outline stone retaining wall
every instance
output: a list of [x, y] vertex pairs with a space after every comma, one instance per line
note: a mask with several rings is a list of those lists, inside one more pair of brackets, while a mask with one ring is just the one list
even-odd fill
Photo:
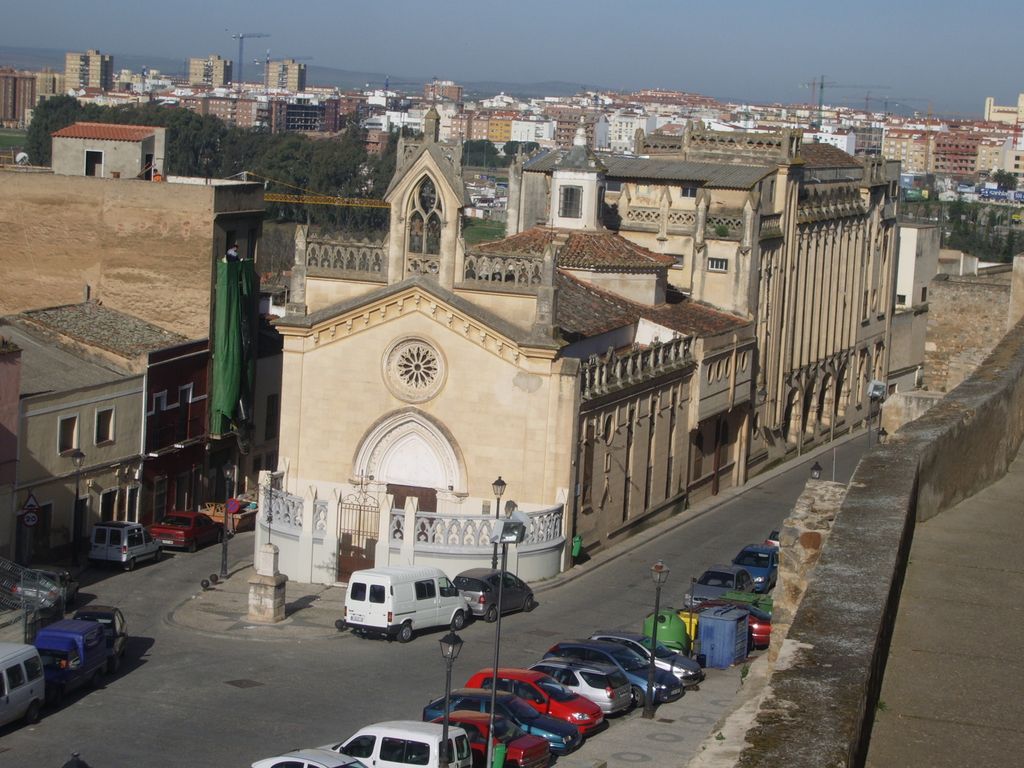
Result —
[[941, 402], [867, 454], [857, 468], [831, 534], [783, 647], [792, 654], [792, 664], [773, 673], [768, 693], [736, 764], [745, 768], [837, 768], [864, 764], [915, 522], [926, 519], [958, 503], [1005, 474], [1024, 437], [1024, 322], [1017, 324], [976, 371]]

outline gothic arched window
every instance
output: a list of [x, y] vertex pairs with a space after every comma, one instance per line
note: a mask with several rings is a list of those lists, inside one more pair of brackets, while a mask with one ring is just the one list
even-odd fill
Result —
[[435, 184], [430, 177], [424, 176], [417, 187], [415, 194], [411, 196], [410, 203], [408, 249], [411, 254], [440, 255], [441, 223], [442, 208]]

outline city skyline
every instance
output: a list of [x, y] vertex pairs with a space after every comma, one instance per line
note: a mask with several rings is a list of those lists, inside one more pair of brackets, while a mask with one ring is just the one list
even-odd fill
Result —
[[1016, 25], [992, 23], [1000, 18], [1016, 18], [1009, 0], [989, 0], [979, 8], [944, 1], [895, 7], [871, 0], [846, 8], [786, 0], [767, 7], [743, 2], [723, 8], [690, 7], [668, 0], [651, 0], [640, 14], [608, 0], [554, 4], [523, 0], [513, 9], [482, 11], [477, 3], [449, 0], [443, 11], [402, 1], [383, 6], [309, 0], [281, 15], [278, 4], [227, 0], [214, 7], [191, 0], [175, 3], [175, 15], [146, 25], [139, 20], [138, 5], [111, 0], [102, 16], [74, 3], [61, 0], [44, 8], [27, 4], [8, 9], [0, 45], [75, 50], [97, 48], [106, 53], [175, 59], [216, 54], [235, 60], [238, 47], [232, 33], [262, 32], [271, 36], [246, 42], [245, 71], [252, 74], [253, 58], [308, 56], [308, 66], [390, 73], [392, 77], [518, 83], [556, 81], [621, 90], [660, 88], [693, 91], [731, 102], [811, 102], [810, 81], [825, 75], [827, 103], [863, 106], [869, 92], [879, 110], [884, 99], [907, 102], [915, 110], [980, 117], [986, 95], [1011, 104], [1024, 86], [1011, 68], [999, 67], [998, 51], [1012, 51]]

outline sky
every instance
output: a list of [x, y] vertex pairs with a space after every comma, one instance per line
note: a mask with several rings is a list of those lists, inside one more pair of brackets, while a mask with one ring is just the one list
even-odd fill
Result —
[[157, 4], [144, 0], [54, 1], [9, 3], [0, 26], [0, 46], [103, 51], [116, 54], [146, 54], [175, 59], [214, 54], [237, 59], [236, 32], [264, 32], [271, 37], [246, 41], [247, 74], [255, 57], [309, 56], [307, 65], [390, 74], [394, 80], [441, 78], [459, 82], [492, 81], [519, 83], [558, 81], [618, 89], [663, 88], [693, 91], [722, 99], [755, 103], [809, 101], [811, 91], [800, 84], [826, 76], [825, 102], [863, 106], [866, 95], [941, 114], [981, 116], [985, 96], [995, 96], [997, 103], [1014, 103], [1024, 84], [1018, 48], [1024, 27], [1019, 0], [907, 0], [799, 1], [585, 0], [517, 0], [501, 4], [479, 0], [300, 0], [177, 0]]

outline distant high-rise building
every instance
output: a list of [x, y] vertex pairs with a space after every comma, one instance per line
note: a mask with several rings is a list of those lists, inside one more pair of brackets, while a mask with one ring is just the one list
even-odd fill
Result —
[[293, 59], [267, 61], [266, 69], [266, 84], [268, 88], [277, 88], [295, 92], [300, 92], [306, 89], [306, 65], [298, 63]]
[[452, 80], [437, 80], [436, 78], [430, 82], [424, 84], [423, 97], [425, 101], [449, 101], [461, 103], [463, 99], [463, 86], [455, 84]]
[[98, 50], [91, 49], [84, 53], [76, 52], [67, 52], [65, 58], [65, 87], [70, 88], [97, 88], [110, 91], [113, 87], [113, 56], [101, 54]]
[[36, 81], [34, 72], [18, 71], [10, 68], [0, 69], [0, 125], [5, 127], [20, 128], [25, 126], [25, 112], [34, 106], [36, 97]]
[[1016, 105], [1002, 105], [996, 104], [993, 97], [988, 97], [985, 100], [984, 113], [984, 120], [992, 122], [998, 122], [1013, 125], [1024, 121], [1024, 93], [1019, 93]]
[[233, 61], [224, 59], [218, 55], [212, 55], [205, 58], [189, 58], [188, 77], [189, 83], [193, 85], [205, 85], [213, 87], [225, 87], [231, 83], [233, 78]]

